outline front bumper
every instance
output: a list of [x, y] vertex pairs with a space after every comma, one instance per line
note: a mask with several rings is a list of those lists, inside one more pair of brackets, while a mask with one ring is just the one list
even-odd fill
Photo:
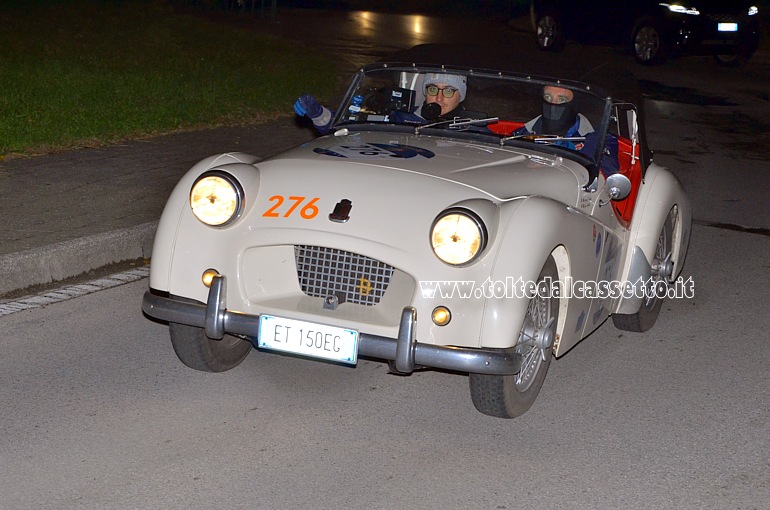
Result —
[[[510, 375], [519, 373], [524, 357], [513, 352], [493, 350], [461, 348], [420, 343], [415, 338], [416, 310], [412, 307], [405, 307], [402, 312], [397, 339], [363, 333], [359, 333], [358, 355], [367, 357], [394, 361], [396, 370], [402, 373], [412, 373], [416, 367], [427, 367], [464, 372], [492, 375]], [[203, 328], [209, 338], [220, 339], [227, 333], [254, 339], [258, 338], [260, 316], [227, 310], [225, 300], [226, 277], [219, 275], [212, 281], [206, 304], [191, 302], [170, 296], [166, 297], [148, 291], [143, 295], [142, 309], [148, 316], [155, 319]]]

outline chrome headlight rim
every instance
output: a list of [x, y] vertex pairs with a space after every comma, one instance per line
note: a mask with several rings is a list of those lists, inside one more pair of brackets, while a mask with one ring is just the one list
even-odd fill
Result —
[[[203, 224], [215, 228], [221, 228], [231, 225], [241, 217], [244, 206], [245, 194], [242, 186], [238, 180], [231, 174], [222, 170], [209, 170], [197, 177], [190, 190], [188, 197], [188, 203], [194, 216]], [[234, 194], [234, 198], [235, 204], [232, 212], [227, 220], [217, 223], [211, 223], [202, 218], [196, 211], [193, 205], [193, 194], [197, 186], [203, 181], [212, 177], [222, 179], [230, 186]]]
[[[431, 248], [435, 256], [442, 262], [452, 267], [466, 267], [476, 262], [484, 252], [486, 248], [488, 240], [488, 231], [485, 224], [479, 215], [472, 210], [462, 207], [451, 207], [438, 214], [432, 223], [429, 234], [429, 240]], [[443, 259], [437, 252], [433, 240], [435, 229], [438, 223], [444, 218], [454, 214], [461, 215], [471, 220], [475, 225], [478, 231], [480, 240], [479, 247], [473, 255], [467, 260], [463, 262], [455, 263]]]

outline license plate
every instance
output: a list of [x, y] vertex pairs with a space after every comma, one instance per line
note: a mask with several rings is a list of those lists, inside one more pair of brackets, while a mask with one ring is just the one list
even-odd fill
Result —
[[738, 30], [738, 24], [736, 23], [718, 23], [718, 31], [723, 32], [737, 32]]
[[339, 362], [353, 365], [357, 363], [358, 332], [353, 330], [298, 320], [266, 315], [261, 315], [258, 347], [315, 358]]

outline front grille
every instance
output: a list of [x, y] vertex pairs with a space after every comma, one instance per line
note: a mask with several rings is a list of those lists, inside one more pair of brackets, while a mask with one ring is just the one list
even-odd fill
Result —
[[394, 268], [382, 262], [368, 257], [337, 249], [303, 245], [298, 245], [294, 247], [298, 279], [302, 290], [306, 295], [325, 298], [333, 295], [339, 303], [347, 302], [370, 306], [379, 303], [389, 284]]

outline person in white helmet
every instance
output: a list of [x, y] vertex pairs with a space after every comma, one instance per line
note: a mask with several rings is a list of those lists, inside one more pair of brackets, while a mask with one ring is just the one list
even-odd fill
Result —
[[[428, 73], [423, 76], [422, 84], [425, 100], [423, 104], [410, 113], [397, 112], [398, 122], [409, 122], [419, 124], [453, 118], [462, 114], [464, 109], [463, 104], [467, 91], [467, 79], [463, 75], [447, 73]], [[334, 117], [334, 112], [321, 105], [312, 95], [306, 94], [299, 97], [294, 104], [295, 113], [301, 117], [307, 117], [312, 121], [315, 128], [319, 133], [324, 134], [330, 130]]]

